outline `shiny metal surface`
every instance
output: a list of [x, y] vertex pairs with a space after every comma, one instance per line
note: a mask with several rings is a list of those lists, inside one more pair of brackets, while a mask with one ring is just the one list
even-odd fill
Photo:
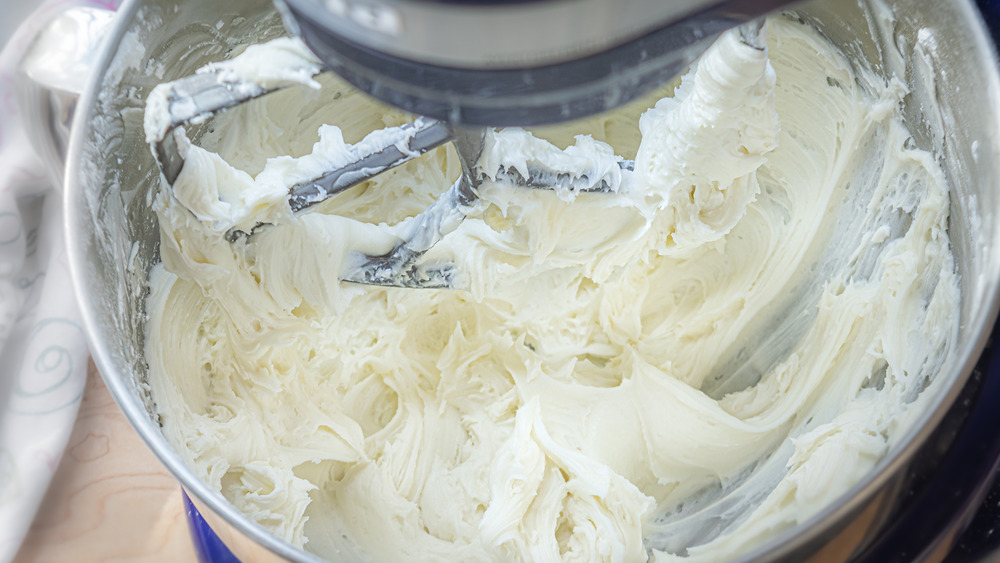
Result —
[[[66, 189], [70, 262], [94, 358], [113, 396], [146, 443], [181, 482], [225, 542], [245, 561], [289, 560], [314, 561], [318, 559], [279, 540], [243, 516], [219, 494], [204, 485], [162, 437], [148, 383], [143, 351], [144, 307], [147, 271], [158, 259], [158, 230], [148, 202], [160, 176], [143, 135], [142, 121], [144, 98], [155, 84], [187, 75], [206, 62], [230, 57], [249, 41], [257, 42], [283, 33], [281, 19], [268, 0], [200, 2], [183, 0], [131, 0], [126, 3], [98, 67], [100, 71], [82, 99], [71, 143]], [[953, 190], [950, 231], [963, 294], [957, 361], [937, 377], [946, 378], [949, 390], [918, 416], [902, 440], [864, 481], [814, 517], [774, 537], [743, 560], [843, 560], [859, 552], [879, 531], [899, 501], [904, 479], [917, 451], [962, 391], [996, 317], [1000, 284], [1000, 82], [996, 52], [972, 1], [900, 0], [888, 2], [893, 13], [883, 12], [878, 2], [811, 1], [791, 16], [816, 27], [860, 64], [866, 64], [886, 76], [895, 75], [910, 88], [904, 112], [916, 144], [936, 151]], [[364, 559], [344, 541], [338, 560]], [[918, 35], [934, 41], [916, 42]]]
[[[535, 126], [581, 118], [612, 109], [638, 98], [681, 74], [722, 32], [791, 4], [789, 0], [724, 0], [661, 2], [642, 0], [540, 0], [457, 2], [436, 2], [397, 0], [276, 0], [287, 27], [302, 38], [327, 66], [361, 91], [408, 112], [467, 126]], [[356, 23], [359, 18], [372, 27], [398, 28], [398, 33], [385, 33]]]
[[543, 66], [597, 53], [694, 14], [712, 11], [730, 20], [734, 25], [776, 9], [781, 2], [762, 0], [600, 0], [496, 2], [434, 2], [403, 0], [281, 0], [292, 10], [288, 15], [305, 14], [330, 32], [360, 45], [415, 62], [473, 69]]

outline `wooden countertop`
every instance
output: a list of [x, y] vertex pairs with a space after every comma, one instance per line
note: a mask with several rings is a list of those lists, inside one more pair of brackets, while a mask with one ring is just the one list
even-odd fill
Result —
[[180, 486], [139, 438], [111, 398], [92, 362], [77, 422], [54, 478], [27, 537], [15, 559], [17, 563], [54, 562], [192, 562], [197, 560], [185, 516]]

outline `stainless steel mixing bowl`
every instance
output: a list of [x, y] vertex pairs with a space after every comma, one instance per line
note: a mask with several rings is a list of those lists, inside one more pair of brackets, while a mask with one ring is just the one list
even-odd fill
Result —
[[[206, 62], [231, 57], [241, 46], [285, 33], [270, 0], [129, 0], [120, 10], [120, 17], [78, 111], [68, 161], [66, 200], [69, 257], [93, 355], [110, 391], [139, 434], [186, 489], [220, 537], [246, 562], [285, 558], [305, 562], [316, 557], [284, 543], [242, 515], [219, 494], [208, 488], [182, 461], [161, 434], [144, 358], [144, 307], [147, 273], [158, 260], [158, 229], [149, 205], [159, 174], [144, 138], [142, 123], [144, 100], [154, 84], [184, 76]], [[795, 16], [816, 27], [860, 65], [868, 65], [886, 76], [894, 73], [910, 87], [904, 114], [919, 146], [933, 150], [943, 166], [952, 189], [950, 234], [961, 278], [961, 324], [957, 360], [936, 377], [945, 378], [946, 388], [867, 478], [809, 520], [770, 539], [746, 559], [794, 558], [799, 561], [816, 554], [840, 559], [849, 557], [877, 534], [899, 500], [898, 492], [917, 451], [956, 400], [985, 344], [997, 312], [1000, 277], [1000, 82], [995, 48], [973, 2], [926, 0], [863, 1], [829, 0], [801, 4]], [[345, 550], [342, 560], [358, 555]]]

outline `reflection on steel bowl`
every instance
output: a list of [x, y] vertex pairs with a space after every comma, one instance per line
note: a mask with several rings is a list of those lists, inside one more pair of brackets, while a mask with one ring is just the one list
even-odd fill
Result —
[[[913, 455], [965, 384], [995, 315], [997, 272], [995, 213], [997, 72], [992, 47], [972, 4], [813, 2], [771, 20], [770, 66], [748, 64], [689, 80], [640, 122], [638, 116], [665, 92], [609, 115], [527, 135], [506, 131], [495, 138], [498, 159], [527, 152], [567, 156], [539, 138], [567, 146], [567, 131], [592, 133], [638, 165], [625, 190], [611, 198], [589, 193], [570, 202], [492, 185], [484, 187], [482, 214], [440, 248], [469, 275], [469, 291], [412, 292], [343, 288], [309, 294], [302, 264], [283, 264], [291, 240], [302, 248], [342, 215], [393, 222], [422, 209], [433, 197], [433, 183], [409, 190], [407, 208], [364, 202], [365, 189], [302, 220], [289, 220], [236, 250], [208, 239], [217, 222], [181, 194], [161, 191], [159, 173], [142, 139], [144, 100], [153, 86], [282, 33], [279, 20], [266, 1], [238, 11], [222, 3], [174, 11], [155, 2], [128, 3], [98, 80], [84, 99], [72, 148], [69, 196], [71, 258], [98, 366], [128, 417], [239, 556], [257, 559], [264, 553], [295, 560], [357, 556], [355, 542], [378, 557], [439, 543], [463, 544], [469, 557], [529, 555], [544, 541], [517, 542], [530, 531], [533, 500], [553, 495], [552, 549], [607, 548], [606, 554], [644, 558], [647, 549], [684, 556], [804, 557], [832, 541], [849, 553], [871, 535], [837, 536], [863, 511], [875, 528], [894, 506], [893, 493]], [[302, 118], [326, 111], [349, 140], [381, 125], [384, 110], [345, 90], [336, 102], [291, 96], [240, 109], [189, 131], [197, 143], [254, 172], [266, 169], [260, 154], [245, 150], [247, 119], [273, 111], [268, 150], [306, 154], [315, 137]], [[391, 364], [378, 380], [396, 398], [375, 425], [367, 404], [303, 388], [298, 398], [282, 361], [310, 356], [253, 329], [298, 320], [323, 328], [313, 356], [338, 364], [328, 374], [345, 398], [373, 381], [344, 368], [365, 329], [393, 350], [367, 353]], [[692, 111], [712, 89], [698, 80], [735, 81], [750, 67], [742, 102], [762, 101], [757, 114], [738, 113], [710, 128], [696, 121], [721, 116]], [[421, 432], [440, 429], [440, 436], [410, 454], [427, 468], [408, 493], [388, 468]], [[450, 178], [458, 171], [444, 148], [382, 182], [382, 191], [401, 190], [407, 173]], [[731, 154], [712, 154], [699, 170], [696, 151], [684, 154], [656, 136], [692, 125], [693, 148], [740, 139]], [[671, 192], [648, 214], [649, 196], [671, 167], [694, 172], [689, 207]], [[278, 267], [257, 277], [217, 276], [204, 264], [224, 258], [244, 267], [269, 255]], [[226, 360], [264, 357], [267, 371], [249, 366], [220, 378]], [[420, 457], [442, 441], [453, 444], [459, 464], [445, 467], [444, 455]], [[620, 515], [618, 543], [598, 524], [615, 509], [632, 506]], [[452, 517], [459, 489], [477, 502], [463, 518]], [[528, 487], [527, 496], [493, 507], [502, 492]], [[220, 327], [211, 349], [195, 337], [208, 326]], [[357, 511], [377, 491], [387, 495], [367, 516]], [[472, 384], [480, 385], [465, 417], [457, 410]], [[294, 266], [296, 302], [280, 291]], [[828, 462], [846, 453], [855, 457], [828, 475]], [[971, 86], [944, 90], [945, 79], [959, 76]], [[338, 416], [313, 428], [292, 423]], [[322, 425], [335, 437], [316, 445]], [[295, 136], [277, 135], [286, 123], [294, 124]], [[584, 139], [575, 150], [601, 151]], [[740, 209], [729, 216], [719, 197]]]

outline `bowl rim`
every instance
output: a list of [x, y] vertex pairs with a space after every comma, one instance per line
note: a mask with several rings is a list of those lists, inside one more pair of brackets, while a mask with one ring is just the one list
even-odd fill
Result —
[[[86, 279], [88, 250], [93, 240], [88, 234], [88, 216], [73, 211], [86, 208], [83, 174], [77, 173], [82, 167], [90, 133], [90, 122], [109, 68], [117, 57], [119, 44], [141, 19], [146, 0], [125, 0], [105, 41], [75, 115], [69, 144], [64, 190], [64, 223], [71, 279], [92, 357], [112, 397], [142, 440], [190, 494], [246, 536], [280, 557], [296, 561], [318, 562], [322, 559], [279, 538], [247, 517], [191, 470], [165, 438], [125, 382], [120, 365], [105, 338], [96, 303]], [[959, 344], [956, 377], [946, 391], [929, 403], [927, 410], [900, 438], [896, 446], [869, 472], [868, 476], [814, 515], [767, 540], [737, 559], [743, 561], [789, 557], [822, 537], [824, 533], [869, 506], [890, 480], [907, 466], [923, 443], [939, 424], [967, 383], [986, 345], [1000, 308], [1000, 260], [994, 260], [998, 265], [984, 291], [986, 301], [968, 327], [969, 333], [978, 335], [974, 341]], [[982, 15], [973, 0], [950, 3], [964, 22], [970, 25], [968, 31], [980, 53], [990, 54], [979, 63], [988, 72], [989, 94], [996, 107], [1000, 107], [1000, 57]], [[1000, 112], [996, 112], [996, 130], [1000, 131]]]

